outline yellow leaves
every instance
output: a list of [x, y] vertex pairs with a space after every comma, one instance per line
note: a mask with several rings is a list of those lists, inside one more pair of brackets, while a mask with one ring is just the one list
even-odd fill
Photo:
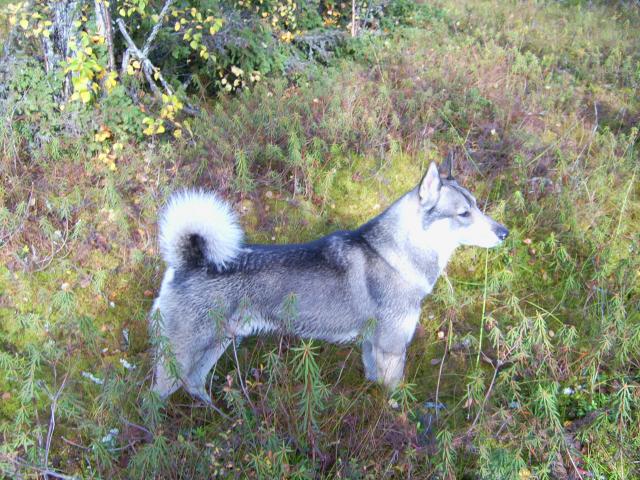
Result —
[[[195, 8], [186, 8], [184, 9], [177, 9], [173, 11], [171, 15], [176, 19], [173, 28], [175, 32], [183, 31], [182, 38], [189, 46], [193, 50], [198, 52], [200, 58], [207, 60], [210, 56], [208, 49], [202, 42], [202, 34], [207, 31], [209, 35], [213, 35], [217, 33], [222, 25], [222, 21], [209, 14], [205, 17], [202, 12]], [[190, 58], [186, 62], [188, 63], [192, 62]]]
[[90, 37], [92, 42], [99, 45], [103, 45], [105, 42], [105, 37], [101, 35], [95, 34], [97, 35], [93, 35]]
[[140, 70], [141, 66], [141, 64], [139, 60], [132, 60], [127, 67], [127, 74], [129, 75], [133, 75], [138, 71]]
[[150, 116], [145, 117], [142, 122], [145, 127], [143, 133], [149, 136], [165, 133], [168, 126], [173, 127], [172, 136], [177, 139], [182, 138], [184, 128], [191, 133], [188, 122], [184, 121], [183, 124], [176, 120], [176, 116], [185, 106], [176, 95], [172, 95], [162, 94], [162, 101], [163, 105], [160, 111], [159, 118], [154, 118]]
[[518, 476], [520, 480], [528, 480], [532, 478], [532, 475], [530, 470], [526, 468], [523, 467], [519, 472]]
[[294, 36], [292, 32], [288, 31], [287, 31], [280, 35], [281, 40], [286, 43], [290, 43], [293, 39]]
[[164, 133], [165, 129], [163, 120], [159, 119], [155, 119], [151, 117], [145, 117], [142, 122], [147, 126], [142, 132], [146, 135], [151, 135]]
[[231, 72], [237, 77], [239, 77], [243, 75], [244, 73], [244, 71], [238, 67], [234, 66], [231, 67]]
[[[72, 37], [69, 41], [69, 49], [73, 54], [65, 59], [64, 73], [72, 73], [71, 80], [73, 88], [73, 92], [70, 98], [71, 101], [80, 101], [84, 104], [89, 103], [93, 97], [100, 92], [100, 80], [104, 90], [109, 94], [117, 85], [118, 76], [116, 72], [107, 70], [103, 63], [102, 55], [91, 45], [102, 45], [105, 41], [104, 36], [85, 31], [79, 33], [80, 38]], [[51, 22], [42, 22], [42, 27], [51, 26]], [[45, 30], [42, 34], [47, 36], [49, 31]]]
[[110, 72], [106, 77], [104, 81], [104, 86], [107, 91], [107, 93], [111, 93], [112, 90], [117, 86], [117, 82], [118, 74], [115, 72]]
[[25, 30], [28, 28], [29, 24], [28, 20], [24, 18], [19, 22], [20, 27]]
[[95, 132], [94, 139], [98, 142], [103, 142], [107, 139], [112, 137], [112, 134], [110, 130], [105, 125], [101, 125], [99, 130], [96, 134]]
[[108, 152], [100, 152], [98, 155], [98, 160], [105, 164], [110, 171], [116, 171], [117, 169], [115, 161], [116, 161], [117, 157], [116, 155], [107, 151]]

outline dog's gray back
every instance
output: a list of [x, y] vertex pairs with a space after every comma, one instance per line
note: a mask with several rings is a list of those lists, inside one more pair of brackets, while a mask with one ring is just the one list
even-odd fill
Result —
[[[202, 269], [177, 271], [158, 300], [167, 328], [174, 321], [190, 323], [192, 331], [217, 330], [219, 335], [240, 337], [262, 331], [275, 332], [341, 343], [352, 342], [377, 315], [380, 308], [406, 309], [419, 307], [420, 294], [417, 290], [411, 295], [412, 287], [379, 254], [371, 242], [378, 248], [385, 239], [377, 234], [383, 220], [377, 220], [356, 231], [340, 231], [310, 243], [293, 245], [247, 245], [233, 262], [222, 268], [212, 264]], [[437, 276], [434, 271], [432, 276], [434, 283]], [[217, 319], [228, 319], [224, 323]]]

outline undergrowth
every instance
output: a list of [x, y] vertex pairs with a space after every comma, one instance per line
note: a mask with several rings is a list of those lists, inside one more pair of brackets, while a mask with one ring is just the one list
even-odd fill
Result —
[[[397, 3], [398, 20], [387, 23], [385, 35], [365, 34], [344, 44], [334, 58], [289, 77], [273, 75], [251, 89], [203, 103], [190, 138], [140, 140], [138, 111], [123, 91], [91, 112], [60, 108], [51, 97], [52, 79], [27, 59], [15, 72], [1, 115], [0, 246], [0, 469], [7, 478], [39, 478], [50, 474], [90, 478], [466, 478], [507, 479], [579, 478], [640, 479], [640, 229], [638, 138], [640, 66], [640, 12], [633, 1], [610, 6], [596, 2], [442, 2], [427, 4]], [[457, 177], [511, 233], [504, 246], [495, 250], [465, 249], [458, 252], [434, 291], [424, 302], [421, 323], [408, 355], [405, 381], [392, 395], [364, 381], [358, 345], [341, 347], [283, 337], [251, 339], [228, 351], [211, 374], [209, 386], [217, 412], [178, 392], [165, 404], [149, 391], [151, 345], [164, 339], [149, 337], [146, 318], [163, 272], [157, 251], [155, 215], [170, 192], [186, 185], [216, 189], [235, 205], [251, 241], [274, 243], [306, 241], [333, 230], [358, 226], [416, 183], [431, 160], [440, 160], [450, 148], [457, 152]], [[102, 156], [105, 127], [119, 140], [115, 168]]]

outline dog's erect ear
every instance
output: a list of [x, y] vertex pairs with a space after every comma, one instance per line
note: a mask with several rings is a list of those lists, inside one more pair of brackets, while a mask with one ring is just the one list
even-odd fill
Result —
[[450, 150], [441, 166], [441, 171], [443, 175], [446, 175], [446, 180], [455, 180], [452, 174], [454, 159], [454, 154], [453, 150]]
[[429, 167], [428, 170], [421, 181], [419, 188], [419, 192], [420, 202], [423, 207], [432, 208], [436, 203], [439, 197], [441, 185], [442, 185], [436, 164], [432, 162]]

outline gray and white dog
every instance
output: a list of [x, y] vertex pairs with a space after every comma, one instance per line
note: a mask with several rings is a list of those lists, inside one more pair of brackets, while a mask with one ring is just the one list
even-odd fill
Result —
[[381, 214], [355, 230], [335, 232], [309, 243], [282, 245], [245, 245], [237, 217], [228, 204], [212, 193], [188, 191], [173, 195], [160, 217], [160, 246], [162, 255], [168, 266], [152, 310], [162, 337], [168, 342], [180, 376], [171, 375], [167, 354], [156, 353], [154, 389], [163, 399], [183, 385], [190, 394], [208, 403], [212, 401], [204, 388], [207, 374], [233, 340], [254, 334], [281, 333], [342, 344], [362, 340], [362, 356], [366, 378], [394, 389], [402, 379], [406, 352], [419, 320], [422, 299], [429, 294], [455, 249], [462, 244], [489, 248], [499, 245], [508, 235], [507, 229], [480, 211], [472, 194], [452, 179], [450, 163], [447, 176], [441, 176], [435, 163], [431, 164], [418, 186], [401, 197]]

